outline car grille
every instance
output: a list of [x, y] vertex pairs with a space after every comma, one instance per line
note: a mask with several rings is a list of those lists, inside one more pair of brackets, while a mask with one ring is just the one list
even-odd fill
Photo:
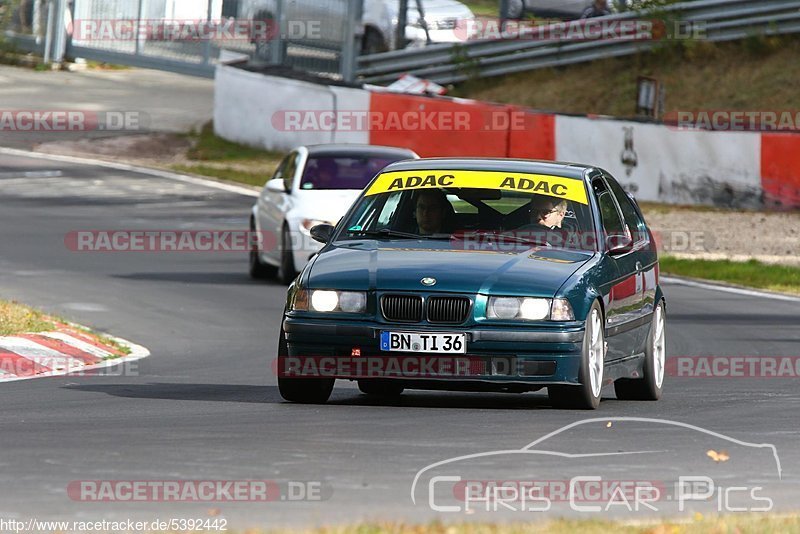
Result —
[[381, 300], [381, 310], [384, 318], [391, 321], [414, 322], [419, 322], [422, 318], [422, 307], [423, 301], [421, 296], [409, 295], [384, 295]]
[[467, 318], [470, 308], [470, 299], [463, 297], [430, 297], [428, 300], [427, 311], [428, 321], [434, 323], [440, 323], [459, 324], [464, 322]]

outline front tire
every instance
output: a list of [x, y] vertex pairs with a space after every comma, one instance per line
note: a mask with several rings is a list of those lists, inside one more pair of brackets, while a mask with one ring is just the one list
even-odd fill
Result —
[[552, 405], [557, 408], [590, 410], [597, 409], [600, 403], [604, 372], [605, 348], [603, 313], [599, 304], [596, 300], [587, 314], [580, 369], [578, 377], [580, 384], [576, 386], [566, 385], [548, 386], [548, 395]]
[[281, 282], [282, 283], [287, 285], [291, 283], [297, 275], [295, 267], [291, 236], [288, 227], [284, 226], [282, 233], [281, 252], [281, 260], [278, 272], [278, 277]]
[[255, 237], [256, 230], [254, 220], [251, 219], [250, 223], [251, 241], [249, 256], [249, 273], [252, 279], [265, 279], [274, 276], [278, 270], [274, 267], [263, 263], [260, 258], [260, 251], [257, 240]]
[[650, 330], [648, 334], [646, 346], [643, 377], [638, 379], [620, 379], [615, 382], [615, 390], [617, 398], [621, 400], [631, 400], [654, 401], [659, 400], [662, 394], [666, 359], [666, 329], [665, 306], [663, 300], [658, 303], [654, 311]]
[[308, 404], [325, 404], [330, 397], [335, 383], [335, 378], [287, 378], [280, 376], [285, 368], [285, 360], [288, 356], [288, 346], [286, 342], [284, 330], [281, 327], [278, 351], [278, 386], [279, 392], [282, 398], [290, 402]]

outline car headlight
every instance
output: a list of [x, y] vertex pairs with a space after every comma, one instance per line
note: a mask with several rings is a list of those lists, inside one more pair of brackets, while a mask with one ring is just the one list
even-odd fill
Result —
[[315, 226], [321, 224], [332, 224], [327, 221], [318, 220], [312, 219], [303, 219], [300, 224], [299, 228], [301, 232], [302, 232], [306, 235], [310, 235], [310, 230]]
[[574, 320], [573, 310], [568, 300], [561, 298], [554, 299], [521, 297], [489, 297], [487, 304], [487, 318], [505, 320], [541, 320], [562, 321]]
[[291, 311], [305, 311], [349, 313], [364, 313], [366, 310], [366, 292], [354, 291], [316, 290], [298, 290], [295, 294], [290, 306]]

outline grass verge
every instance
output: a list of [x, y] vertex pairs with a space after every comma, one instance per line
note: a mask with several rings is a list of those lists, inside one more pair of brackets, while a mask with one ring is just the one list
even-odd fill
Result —
[[753, 288], [795, 294], [800, 294], [800, 268], [788, 266], [766, 264], [755, 260], [744, 262], [721, 260], [684, 259], [666, 255], [659, 258], [661, 273], [682, 276], [726, 283]]
[[754, 37], [737, 42], [715, 43], [699, 40], [673, 41], [652, 52], [573, 65], [559, 68], [541, 69], [510, 75], [469, 81], [456, 87], [452, 95], [568, 113], [586, 113], [628, 117], [635, 115], [638, 76], [652, 76], [666, 86], [665, 113], [687, 110], [759, 109], [764, 110], [796, 109], [797, 104], [796, 87], [800, 86], [800, 63], [796, 59], [800, 53], [800, 37]]
[[11, 301], [0, 300], [0, 336], [4, 336], [30, 332], [50, 331], [55, 329], [55, 325], [51, 318], [39, 311], [24, 305]]
[[225, 140], [215, 135], [213, 129], [213, 125], [210, 121], [197, 131], [186, 134], [193, 146], [186, 153], [187, 161], [183, 163], [170, 165], [170, 169], [249, 185], [262, 186], [272, 175], [285, 154], [281, 152], [264, 150]]
[[577, 532], [584, 534], [604, 534], [610, 532], [621, 534], [698, 534], [705, 533], [726, 534], [761, 533], [800, 534], [800, 516], [750, 515], [732, 515], [714, 518], [705, 518], [699, 514], [693, 520], [685, 522], [658, 521], [636, 524], [596, 520], [561, 520], [549, 522], [494, 524], [479, 523], [445, 524], [436, 522], [424, 525], [410, 525], [394, 523], [372, 523], [340, 527], [326, 527], [305, 531], [310, 534], [500, 534], [571, 534]]
[[[55, 330], [58, 323], [69, 323], [60, 317], [53, 317], [31, 307], [12, 301], [0, 300], [0, 336], [7, 336], [25, 333], [33, 333], [51, 331]], [[95, 332], [83, 326], [75, 325], [77, 329], [95, 338], [101, 343], [115, 348], [125, 355], [131, 354], [129, 347], [118, 342], [110, 336]], [[113, 359], [119, 357], [114, 355], [106, 359]]]

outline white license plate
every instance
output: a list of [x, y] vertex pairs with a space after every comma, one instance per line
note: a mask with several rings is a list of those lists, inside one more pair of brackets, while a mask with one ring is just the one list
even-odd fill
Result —
[[395, 332], [381, 331], [381, 350], [386, 351], [431, 353], [462, 354], [466, 353], [466, 334], [444, 333]]

